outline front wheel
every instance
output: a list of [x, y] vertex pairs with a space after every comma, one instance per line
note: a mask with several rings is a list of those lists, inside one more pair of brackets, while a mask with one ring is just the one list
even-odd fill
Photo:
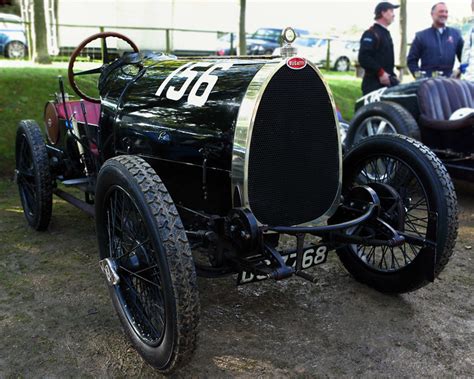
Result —
[[102, 270], [106, 275], [112, 300], [125, 332], [140, 355], [150, 364], [163, 373], [167, 373], [190, 360], [195, 347], [199, 314], [198, 294], [194, 264], [186, 234], [175, 206], [163, 183], [155, 172], [143, 159], [133, 156], [120, 156], [107, 161], [100, 170], [95, 200], [96, 206], [96, 223]]
[[403, 107], [399, 104], [393, 102], [383, 101], [368, 104], [359, 109], [351, 120], [347, 135], [347, 146], [349, 147], [359, 142], [363, 139], [372, 135], [385, 134], [401, 134], [419, 140], [420, 138], [420, 132], [417, 123], [411, 114]]
[[[380, 218], [397, 230], [422, 239], [430, 240], [435, 239], [436, 251], [433, 270], [430, 275], [437, 277], [446, 265], [453, 251], [457, 235], [458, 222], [457, 215], [457, 200], [453, 185], [445, 167], [433, 152], [419, 142], [407, 137], [398, 135], [381, 135], [365, 139], [348, 152], [344, 160], [343, 195], [347, 194], [354, 186], [367, 185], [376, 191], [381, 201]], [[358, 280], [380, 291], [397, 293], [411, 291], [426, 285], [430, 281], [426, 264], [433, 264], [433, 260], [427, 260], [427, 251], [417, 244], [406, 242], [398, 247], [379, 246], [350, 245], [338, 250], [339, 258], [348, 271]], [[360, 236], [368, 236], [379, 231], [362, 226], [347, 231], [347, 233]]]

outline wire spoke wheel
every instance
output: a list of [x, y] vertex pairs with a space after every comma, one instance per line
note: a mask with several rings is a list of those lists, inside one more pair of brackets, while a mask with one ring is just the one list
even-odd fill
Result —
[[115, 289], [129, 321], [138, 336], [146, 343], [152, 346], [156, 346], [162, 337], [165, 324], [165, 309], [163, 305], [163, 296], [156, 249], [151, 245], [151, 240], [139, 210], [127, 192], [119, 186], [114, 186], [110, 190], [106, 198], [108, 245], [110, 256], [117, 264], [120, 281]]
[[34, 174], [34, 167], [31, 149], [25, 134], [21, 134], [19, 138], [19, 153], [17, 161], [17, 181], [22, 202], [25, 212], [32, 217], [37, 213], [36, 204], [36, 186]]
[[166, 188], [150, 165], [139, 157], [124, 155], [107, 160], [99, 172], [95, 196], [97, 234], [101, 260], [99, 264], [107, 280], [112, 301], [125, 332], [138, 353], [151, 365], [163, 373], [168, 373], [188, 361], [194, 351], [199, 317], [199, 304], [194, 263], [184, 227], [174, 204]]
[[[393, 193], [378, 193], [381, 201], [382, 213], [381, 218], [399, 231], [406, 232], [416, 237], [425, 238], [427, 234], [430, 209], [425, 188], [415, 172], [404, 162], [395, 157], [387, 156], [377, 156], [369, 158], [363, 162], [356, 171], [351, 185], [365, 185], [382, 184], [393, 189]], [[387, 272], [398, 270], [410, 264], [420, 252], [421, 246], [407, 243], [397, 247], [352, 245], [354, 251], [364, 263], [376, 270]], [[371, 235], [371, 231], [361, 229], [358, 234]]]
[[30, 226], [39, 231], [46, 229], [50, 221], [52, 209], [52, 179], [50, 169], [48, 156], [45, 143], [39, 127], [35, 121], [25, 120], [20, 122], [17, 130], [15, 151], [16, 161], [15, 175], [21, 201], [25, 216]]
[[[405, 136], [384, 134], [371, 136], [364, 139], [348, 151], [344, 159], [342, 196], [350, 196], [351, 189], [356, 186], [369, 186], [376, 192], [380, 202], [380, 211], [377, 218], [405, 236], [405, 243], [396, 247], [374, 244], [353, 244], [340, 248], [337, 252], [341, 261], [348, 271], [358, 280], [382, 292], [398, 293], [412, 291], [425, 285], [436, 278], [445, 266], [452, 254], [457, 234], [457, 201], [452, 182], [444, 166], [432, 151], [417, 141]], [[371, 240], [387, 241], [390, 237], [379, 221], [374, 220], [347, 230], [347, 233]]]

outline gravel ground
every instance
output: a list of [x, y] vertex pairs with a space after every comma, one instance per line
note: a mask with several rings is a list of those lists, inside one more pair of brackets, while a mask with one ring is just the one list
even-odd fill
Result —
[[[236, 287], [234, 278], [199, 280], [200, 298], [202, 310], [198, 347], [194, 358], [175, 377], [368, 377], [474, 377], [474, 302], [473, 297], [474, 185], [457, 181], [456, 185], [460, 202], [460, 233], [453, 258], [435, 283], [412, 293], [395, 296], [384, 295], [354, 281], [345, 271], [335, 255], [330, 255], [327, 263], [311, 270], [320, 280], [314, 285], [298, 278], [278, 282], [265, 282]], [[99, 271], [93, 221], [84, 214], [60, 200], [55, 200], [52, 224], [46, 233], [36, 233], [26, 226], [14, 185], [10, 182], [0, 180], [0, 377], [65, 377], [86, 376], [101, 377], [158, 376], [136, 353], [125, 338], [109, 299], [105, 283]]]

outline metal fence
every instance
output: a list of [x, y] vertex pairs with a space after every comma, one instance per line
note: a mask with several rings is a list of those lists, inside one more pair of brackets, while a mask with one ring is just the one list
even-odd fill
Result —
[[[53, 39], [48, 39], [49, 50], [51, 55], [57, 55], [68, 54], [83, 40], [87, 37], [98, 32], [111, 31], [121, 32], [129, 37], [143, 50], [152, 50], [161, 51], [178, 55], [210, 55], [216, 53], [218, 46], [218, 38], [230, 32], [219, 30], [207, 30], [172, 28], [146, 27], [108, 25], [51, 24], [50, 24], [46, 26], [52, 31], [57, 34], [57, 38]], [[32, 22], [18, 22], [10, 20], [7, 22], [21, 24], [24, 26], [29, 46], [33, 46], [32, 41]], [[112, 50], [126, 50], [126, 46], [121, 45], [119, 40], [116, 45], [110, 46]], [[100, 42], [91, 45], [89, 52], [93, 52], [100, 48]], [[234, 38], [231, 38], [229, 44], [230, 51], [234, 51]], [[56, 41], [57, 46], [51, 46], [51, 40]], [[32, 49], [28, 49], [30, 53]]]
[[[121, 32], [129, 37], [143, 50], [161, 51], [177, 55], [215, 55], [219, 49], [225, 50], [226, 55], [237, 55], [237, 42], [236, 33], [222, 30], [207, 30], [172, 28], [144, 27], [109, 25], [88, 25], [48, 23], [49, 34], [56, 33], [56, 38], [47, 38], [50, 45], [54, 40], [57, 46], [50, 46], [51, 55], [68, 57], [74, 48], [87, 37], [98, 32], [111, 31]], [[99, 58], [103, 53], [103, 46], [98, 41], [83, 52], [84, 57]], [[327, 40], [325, 57], [323, 65], [328, 69], [332, 68], [331, 55], [331, 45], [334, 38], [321, 37], [319, 38]], [[32, 22], [18, 22], [24, 25], [28, 38], [29, 46], [32, 46]], [[108, 45], [109, 50], [119, 52], [127, 50], [127, 46], [119, 41], [114, 45]], [[218, 39], [226, 34], [228, 35], [225, 41]], [[32, 49], [27, 49], [31, 59]]]

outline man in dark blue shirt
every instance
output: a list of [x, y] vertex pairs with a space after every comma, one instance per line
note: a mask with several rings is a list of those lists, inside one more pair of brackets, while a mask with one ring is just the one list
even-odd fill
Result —
[[[433, 21], [433, 25], [429, 28], [418, 32], [411, 46], [407, 59], [408, 68], [415, 77], [418, 71], [426, 71], [426, 76], [431, 77], [433, 72], [442, 72], [444, 76], [448, 77], [452, 75], [456, 55], [460, 61], [464, 42], [459, 31], [455, 29], [445, 26], [448, 16], [448, 10], [445, 3], [441, 2], [436, 4], [432, 7], [431, 14]], [[421, 67], [418, 65], [421, 58]]]

